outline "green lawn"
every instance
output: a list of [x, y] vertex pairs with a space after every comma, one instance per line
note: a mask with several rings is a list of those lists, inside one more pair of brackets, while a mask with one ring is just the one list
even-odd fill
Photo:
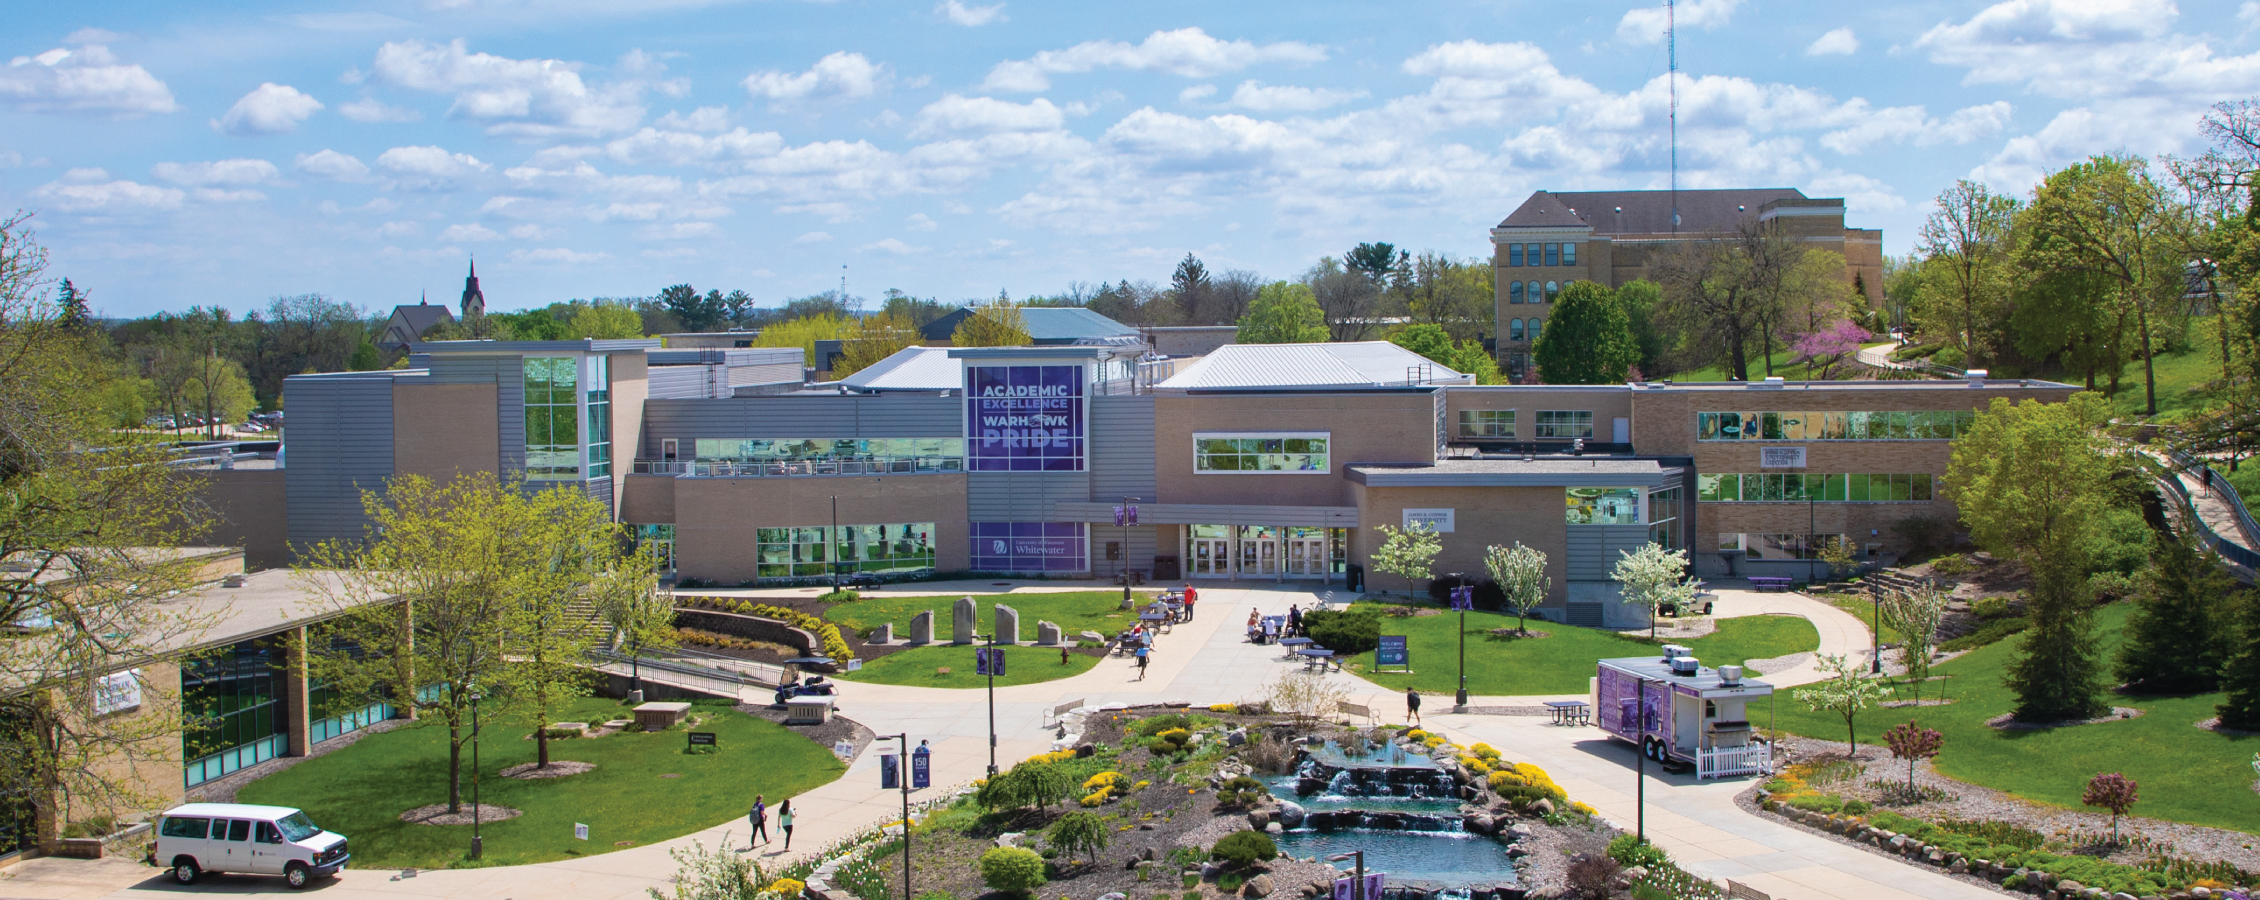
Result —
[[[480, 750], [481, 800], [523, 810], [522, 817], [481, 825], [486, 859], [495, 864], [523, 864], [612, 852], [623, 841], [645, 846], [743, 816], [758, 792], [771, 804], [838, 778], [845, 768], [829, 751], [782, 727], [723, 707], [701, 706], [698, 712], [717, 715], [699, 728], [717, 733], [720, 752], [706, 755], [685, 754], [686, 736], [679, 731], [551, 741], [551, 759], [594, 762], [594, 771], [561, 779], [525, 780], [498, 777], [500, 769], [534, 760], [536, 749], [522, 725], [501, 725], [488, 718]], [[446, 732], [443, 725], [418, 725], [371, 736], [248, 785], [238, 795], [238, 801], [299, 807], [323, 828], [346, 835], [352, 841], [355, 867], [443, 867], [462, 859], [472, 827], [405, 824], [397, 818], [402, 811], [446, 800]], [[610, 700], [582, 699], [556, 718], [570, 720], [626, 714], [625, 708]], [[464, 801], [470, 800], [469, 748], [465, 748]], [[590, 825], [589, 841], [574, 839], [574, 823]]]
[[[960, 688], [986, 688], [990, 683], [988, 678], [976, 675], [975, 646], [937, 645], [906, 650], [865, 662], [859, 671], [837, 673], [839, 680], [927, 687]], [[1007, 649], [1006, 674], [993, 682], [999, 687], [1048, 681], [1087, 672], [1097, 664], [1099, 656], [1081, 652], [1070, 653], [1064, 666], [1056, 648], [1020, 647]], [[951, 670], [949, 674], [939, 674], [938, 669], [946, 667]]]
[[[2200, 342], [2192, 350], [2179, 354], [2157, 356], [2154, 360], [2159, 418], [2167, 420], [2207, 407], [2207, 402], [2193, 390], [2198, 386], [2219, 376], [2220, 367], [2216, 344]], [[2129, 362], [2121, 376], [2119, 392], [2110, 399], [2113, 410], [2123, 416], [2142, 416], [2145, 411], [2144, 368], [2140, 361]], [[2209, 321], [2192, 324], [2192, 338], [2212, 336]], [[2102, 390], [2108, 387], [2108, 380], [2099, 373], [2097, 388]], [[2066, 375], [2061, 378], [2069, 383], [2081, 383], [2076, 376]]]
[[[1527, 640], [1492, 636], [1491, 629], [1515, 626], [1515, 616], [1475, 611], [1466, 615], [1468, 684], [1471, 693], [1489, 696], [1583, 693], [1599, 659], [1650, 655], [1655, 645], [1611, 632], [1531, 620], [1531, 628], [1550, 633], [1547, 637]], [[1382, 619], [1382, 634], [1406, 634], [1415, 674], [1371, 673], [1373, 653], [1360, 654], [1347, 663], [1351, 670], [1374, 682], [1395, 689], [1415, 687], [1425, 692], [1450, 693], [1458, 689], [1457, 613], [1446, 613], [1434, 616]], [[1706, 666], [1741, 664], [1751, 658], [1766, 658], [1813, 650], [1819, 645], [1816, 629], [1801, 617], [1759, 616], [1720, 619], [1717, 633], [1686, 643]]]
[[1901, 634], [1887, 623], [1881, 623], [1876, 614], [1875, 603], [1864, 595], [1846, 594], [1815, 594], [1815, 598], [1831, 604], [1840, 610], [1855, 617], [1864, 625], [1873, 630], [1880, 629], [1882, 643], [1893, 644], [1901, 643]]
[[[1792, 381], [1818, 379], [1809, 367], [1793, 363], [1796, 354], [1788, 350], [1779, 350], [1772, 354], [1773, 368], [1771, 374]], [[1721, 382], [1730, 380], [1730, 365], [1722, 359], [1718, 364], [1687, 372], [1678, 373], [1668, 376], [1676, 382]], [[1747, 365], [1750, 381], [1760, 381], [1768, 375], [1765, 357], [1752, 356]], [[1849, 360], [1837, 367], [1836, 375], [1840, 378], [1863, 370], [1856, 362]]]
[[[1912, 718], [1945, 734], [1945, 743], [1936, 765], [1946, 775], [2058, 806], [2078, 809], [2085, 780], [2100, 772], [2122, 772], [2139, 783], [2141, 802], [2133, 811], [2139, 815], [2254, 832], [2260, 830], [2260, 801], [2248, 789], [2254, 778], [2249, 764], [2260, 740], [2226, 737], [2192, 727], [2194, 723], [2212, 716], [2221, 694], [2152, 699], [2112, 696], [2110, 703], [2144, 709], [2141, 718], [2049, 731], [1994, 731], [1983, 722], [2013, 709], [2015, 700], [2000, 679], [2022, 638], [2013, 638], [1973, 651], [1933, 670], [1949, 677], [1926, 686], [1926, 694], [1942, 690], [1956, 702], [1942, 707], [1872, 709], [1856, 719], [1863, 746], [1879, 741], [1883, 730]], [[1840, 716], [1810, 712], [1792, 698], [1778, 703], [1780, 729], [1836, 742], [1846, 739]], [[2097, 612], [2106, 654], [2114, 653], [2130, 607], [2116, 603]], [[1774, 703], [1751, 703], [1749, 715], [1753, 724], [1768, 724]]]
[[[1057, 623], [1070, 641], [1084, 629], [1111, 635], [1136, 623], [1135, 613], [1121, 610], [1119, 590], [976, 595], [978, 629], [993, 628], [996, 603], [1009, 605], [1020, 614], [1020, 640], [1034, 641], [1039, 620]], [[903, 651], [867, 662], [860, 671], [837, 675], [843, 680], [931, 687], [986, 688], [989, 679], [976, 676], [973, 647], [937, 645]], [[824, 611], [824, 618], [857, 630], [892, 622], [898, 639], [907, 635], [911, 618], [921, 611], [934, 611], [934, 639], [945, 642], [953, 637], [952, 606], [963, 595], [915, 596], [867, 596], [863, 599], [832, 605]], [[1007, 675], [996, 680], [998, 686], [1055, 680], [1089, 671], [1098, 657], [1072, 653], [1067, 665], [1060, 664], [1056, 650], [1021, 648], [1008, 655]], [[1140, 592], [1139, 603], [1149, 602], [1152, 594]], [[937, 673], [943, 666], [952, 670], [947, 676]]]

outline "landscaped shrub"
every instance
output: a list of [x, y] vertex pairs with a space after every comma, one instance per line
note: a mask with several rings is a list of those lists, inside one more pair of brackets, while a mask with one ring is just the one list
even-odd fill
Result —
[[1304, 626], [1309, 637], [1319, 646], [1335, 651], [1338, 655], [1347, 656], [1372, 651], [1377, 647], [1380, 634], [1380, 620], [1373, 607], [1353, 607], [1347, 610], [1315, 610], [1304, 614]]
[[836, 625], [819, 617], [791, 609], [729, 598], [699, 598], [698, 602], [703, 605], [739, 614], [779, 620], [811, 632], [820, 640], [822, 654], [843, 664], [855, 656]]
[[998, 847], [987, 851], [979, 858], [978, 867], [985, 884], [995, 890], [1022, 895], [1046, 883], [1045, 862], [1039, 853], [1019, 847]]
[[1085, 812], [1072, 812], [1063, 816], [1052, 825], [1046, 836], [1047, 845], [1066, 853], [1083, 853], [1094, 865], [1096, 853], [1106, 848], [1110, 837], [1108, 828], [1097, 814]]
[[1987, 621], [1979, 630], [1941, 643], [1938, 649], [1943, 652], [1956, 652], [1976, 649], [2024, 632], [2030, 627], [2030, 619], [2021, 615]]
[[1501, 758], [1500, 752], [1486, 743], [1479, 742], [1470, 748], [1471, 753], [1486, 760], [1495, 761]]
[[1611, 840], [1607, 848], [1607, 855], [1626, 867], [1638, 866], [1647, 867], [1658, 865], [1668, 860], [1667, 854], [1658, 847], [1633, 834], [1623, 834]]
[[993, 811], [1049, 806], [1071, 796], [1074, 784], [1072, 777], [1056, 764], [1029, 760], [984, 781], [976, 791], [975, 800], [982, 806]]
[[1184, 728], [1171, 728], [1163, 731], [1155, 735], [1155, 752], [1173, 754], [1187, 752], [1193, 735]]
[[1239, 831], [1217, 841], [1211, 849], [1210, 858], [1217, 861], [1227, 862], [1238, 868], [1247, 868], [1261, 862], [1269, 861], [1278, 855], [1275, 844], [1267, 834], [1255, 831]]
[[1570, 865], [1566, 875], [1568, 886], [1573, 894], [1583, 900], [1605, 900], [1613, 894], [1613, 881], [1623, 868], [1617, 861], [1605, 855], [1577, 857]]
[[1262, 782], [1242, 774], [1225, 782], [1219, 787], [1217, 795], [1219, 802], [1227, 806], [1248, 806], [1253, 805], [1270, 796], [1268, 788]]
[[1191, 713], [1168, 713], [1140, 719], [1130, 725], [1128, 731], [1143, 737], [1153, 737], [1164, 731], [1173, 729], [1197, 730], [1218, 725], [1218, 721], [1208, 716]]

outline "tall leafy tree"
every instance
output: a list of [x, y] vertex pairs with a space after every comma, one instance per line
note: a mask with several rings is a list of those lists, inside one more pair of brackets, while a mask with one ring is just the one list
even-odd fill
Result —
[[549, 766], [548, 727], [559, 704], [588, 692], [591, 675], [584, 662], [599, 636], [600, 606], [608, 592], [624, 589], [611, 582], [624, 582], [631, 590], [656, 583], [655, 557], [630, 551], [606, 504], [578, 490], [557, 486], [528, 495], [521, 491], [509, 502], [518, 509], [523, 529], [512, 537], [524, 546], [524, 562], [505, 584], [511, 603], [505, 607], [508, 661], [494, 682], [512, 700], [535, 731], [538, 767]]
[[1996, 349], [1997, 332], [2007, 316], [2005, 307], [2016, 279], [2012, 258], [2012, 231], [2020, 203], [2013, 197], [1993, 193], [1982, 183], [1963, 180], [1941, 192], [1920, 230], [1918, 250], [1925, 260], [1922, 269], [1925, 279], [1918, 292], [1916, 312], [1926, 331], [1951, 336], [1969, 367], [1984, 367]]
[[1272, 343], [1314, 343], [1327, 341], [1329, 334], [1324, 315], [1307, 284], [1279, 281], [1261, 287], [1244, 315], [1238, 321], [1237, 342], [1245, 344]]
[[2118, 678], [2147, 693], [2201, 693], [2215, 690], [2234, 647], [2229, 619], [2231, 582], [2222, 569], [2221, 560], [2194, 535], [2185, 532], [2172, 539], [2154, 540], [2151, 549], [2151, 579], [2127, 625], [2117, 661]]
[[1025, 319], [1018, 307], [1008, 300], [1000, 299], [973, 308], [973, 313], [961, 320], [952, 337], [952, 346], [971, 347], [1023, 346], [1032, 344]]
[[1320, 309], [1332, 341], [1356, 341], [1364, 339], [1379, 327], [1385, 305], [1385, 298], [1381, 285], [1363, 272], [1347, 267], [1333, 257], [1324, 257], [1301, 277]]
[[843, 378], [880, 361], [905, 348], [917, 345], [921, 332], [900, 314], [881, 312], [860, 318], [851, 325], [840, 359], [835, 363], [832, 372], [834, 378]]
[[698, 332], [710, 331], [723, 322], [727, 310], [723, 296], [717, 290], [702, 294], [690, 284], [675, 284], [662, 289], [657, 297], [661, 307], [676, 318], [687, 331]]
[[1518, 615], [1518, 632], [1527, 636], [1527, 612], [1542, 604], [1550, 588], [1550, 578], [1546, 573], [1548, 559], [1545, 553], [1517, 542], [1510, 548], [1493, 545], [1485, 547], [1485, 566], [1504, 596], [1506, 603]]
[[1385, 540], [1372, 554], [1372, 565], [1375, 570], [1405, 578], [1410, 596], [1413, 581], [1433, 578], [1433, 563], [1441, 548], [1441, 536], [1421, 522], [1402, 530], [1386, 524], [1378, 526], [1377, 530]]
[[1566, 287], [1556, 302], [1533, 352], [1542, 380], [1548, 384], [1621, 384], [1640, 353], [1624, 304], [1619, 303], [1610, 289], [1595, 282], [1579, 280]]
[[2034, 233], [2033, 257], [2050, 271], [2090, 273], [2109, 281], [2115, 310], [2132, 331], [2121, 330], [2120, 339], [2132, 343], [2144, 366], [2145, 410], [2157, 414], [2155, 358], [2161, 336], [2178, 332], [2185, 312], [2187, 236], [2192, 227], [2191, 210], [2148, 175], [2147, 162], [2138, 157], [2097, 156], [2051, 175], [2037, 191], [2026, 220]]
[[2101, 396], [2083, 392], [2062, 403], [2044, 404], [2031, 400], [2016, 405], [2001, 397], [1977, 416], [1971, 431], [1955, 441], [1943, 494], [1956, 504], [1975, 541], [1990, 553], [2022, 563], [2033, 576], [2028, 605], [2032, 622], [2005, 679], [2019, 699], [2016, 715], [2027, 722], [2092, 718], [2103, 710], [2100, 650], [2091, 613], [2087, 583], [2091, 547], [2113, 501], [2111, 482], [2120, 467], [2100, 431], [2110, 416]]
[[1729, 237], [1688, 243], [1660, 253], [1655, 268], [1664, 291], [1659, 317], [1681, 336], [1681, 350], [1695, 366], [1721, 361], [1735, 380], [1748, 380], [1752, 356], [1762, 358], [1770, 370], [1771, 331], [1780, 323], [1783, 294], [1780, 283], [1795, 256], [1804, 251], [1769, 225], [1750, 217]]
[[1657, 318], [1663, 295], [1661, 286], [1656, 282], [1644, 279], [1636, 279], [1613, 290], [1617, 302], [1623, 306], [1637, 354], [1634, 365], [1644, 377], [1661, 377], [1671, 373], [1665, 359], [1668, 348], [1663, 331], [1658, 327]]
[[1413, 322], [1441, 326], [1456, 341], [1477, 341], [1496, 329], [1495, 267], [1486, 260], [1470, 260], [1435, 252], [1424, 252], [1411, 261], [1411, 294], [1407, 305]]

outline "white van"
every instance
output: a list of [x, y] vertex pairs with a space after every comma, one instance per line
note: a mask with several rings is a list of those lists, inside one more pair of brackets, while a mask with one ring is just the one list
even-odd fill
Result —
[[302, 811], [287, 807], [218, 803], [190, 803], [164, 812], [159, 828], [154, 858], [169, 866], [175, 880], [183, 884], [193, 883], [203, 872], [282, 875], [293, 889], [306, 887], [316, 876], [328, 877], [345, 868], [350, 858], [346, 837], [317, 828]]

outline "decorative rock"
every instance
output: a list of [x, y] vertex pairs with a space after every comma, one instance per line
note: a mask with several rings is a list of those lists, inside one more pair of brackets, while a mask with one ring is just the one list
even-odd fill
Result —
[[1274, 891], [1274, 884], [1270, 874], [1261, 874], [1247, 883], [1244, 888], [1246, 896], [1259, 898], [1267, 896]]
[[953, 621], [953, 633], [952, 644], [961, 645], [972, 643], [977, 629], [977, 605], [969, 595], [954, 602], [952, 607]]
[[1286, 828], [1293, 829], [1301, 827], [1306, 815], [1306, 810], [1296, 802], [1283, 800], [1279, 804], [1276, 812], [1277, 818]]
[[1225, 739], [1228, 746], [1233, 747], [1237, 747], [1244, 746], [1248, 741], [1245, 729], [1240, 729], [1228, 733]]
[[996, 643], [1000, 645], [1017, 645], [1019, 633], [1019, 615], [1014, 608], [997, 603], [994, 607], [994, 618]]
[[1530, 826], [1526, 824], [1518, 822], [1510, 826], [1507, 830], [1517, 841], [1530, 837], [1533, 832]]
[[1948, 866], [1948, 872], [1956, 874], [1961, 874], [1969, 871], [1969, 866], [1967, 861], [1963, 859], [1957, 859]]
[[913, 645], [921, 645], [934, 643], [934, 614], [931, 609], [917, 614], [911, 619], [907, 643]]
[[1078, 637], [1083, 640], [1087, 640], [1095, 643], [1104, 644], [1107, 642], [1107, 638], [1099, 632], [1091, 631], [1086, 630], [1078, 633]]
[[994, 846], [1001, 848], [1010, 847], [1019, 847], [1026, 834], [1022, 832], [1007, 832], [998, 835], [994, 840]]
[[1275, 835], [1283, 833], [1284, 829], [1279, 822], [1270, 822], [1264, 826], [1263, 830], [1268, 834]]
[[1531, 806], [1533, 814], [1541, 816], [1550, 815], [1556, 811], [1550, 798], [1541, 798], [1533, 803]]
[[1128, 900], [1125, 894], [1118, 892], [1110, 892], [1099, 897], [1095, 900]]
[[1490, 815], [1476, 814], [1466, 817], [1463, 821], [1463, 826], [1470, 832], [1483, 835], [1493, 834], [1497, 829], [1497, 822]]
[[1047, 621], [1040, 620], [1037, 624], [1037, 646], [1057, 646], [1063, 643], [1063, 632], [1058, 624]]
[[2084, 886], [2077, 881], [2063, 880], [2054, 883], [2053, 889], [2060, 893], [2069, 894], [2076, 894], [2085, 890]]
[[1268, 814], [1262, 811], [1252, 811], [1246, 814], [1252, 828], [1262, 829], [1271, 822]]
[[1143, 849], [1141, 857], [1143, 860], [1150, 861], [1158, 859], [1158, 855], [1156, 849], [1152, 847], [1148, 847]]
[[885, 645], [891, 643], [893, 639], [893, 626], [891, 622], [886, 622], [876, 627], [871, 638], [867, 643], [875, 645]]
[[1944, 865], [1944, 853], [1937, 848], [1933, 847], [1925, 851], [1923, 858], [1928, 862], [1934, 865]]

